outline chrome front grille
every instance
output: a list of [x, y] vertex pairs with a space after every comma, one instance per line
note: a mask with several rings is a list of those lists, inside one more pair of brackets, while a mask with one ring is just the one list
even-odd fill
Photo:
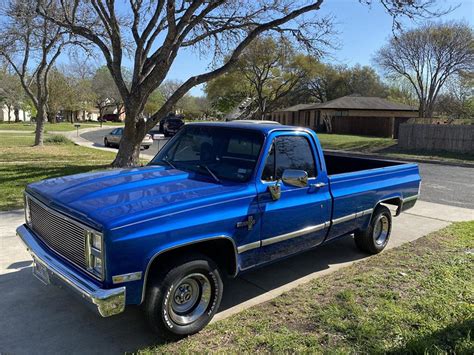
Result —
[[48, 246], [54, 251], [78, 266], [87, 269], [86, 258], [86, 228], [55, 211], [51, 210], [34, 199], [27, 196], [27, 209], [29, 207], [30, 227], [41, 239]]

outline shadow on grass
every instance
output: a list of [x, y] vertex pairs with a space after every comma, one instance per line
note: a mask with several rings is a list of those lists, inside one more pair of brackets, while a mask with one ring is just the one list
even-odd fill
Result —
[[387, 353], [391, 354], [427, 354], [432, 353], [461, 354], [474, 354], [474, 341], [473, 337], [474, 323], [474, 319], [468, 319], [463, 322], [452, 324], [442, 329], [422, 337], [418, 337], [411, 340], [403, 346], [392, 350]]

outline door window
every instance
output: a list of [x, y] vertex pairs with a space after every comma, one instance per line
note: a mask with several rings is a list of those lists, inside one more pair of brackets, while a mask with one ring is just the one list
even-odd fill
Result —
[[269, 152], [267, 157], [262, 175], [262, 180], [267, 181], [274, 181], [282, 178], [284, 170], [288, 169], [303, 170], [307, 172], [309, 177], [315, 177], [316, 175], [315, 161], [311, 147], [307, 138], [300, 136], [280, 136], [275, 139]]

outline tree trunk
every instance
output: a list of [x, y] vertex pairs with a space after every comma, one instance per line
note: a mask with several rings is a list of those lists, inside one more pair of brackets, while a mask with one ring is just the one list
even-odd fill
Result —
[[17, 107], [14, 108], [15, 122], [20, 122], [19, 108]]
[[9, 105], [7, 105], [8, 109], [8, 123], [10, 123], [11, 119], [11, 106]]
[[145, 122], [138, 111], [132, 109], [128, 111], [126, 108], [125, 112], [126, 114], [124, 132], [122, 137], [117, 155], [112, 164], [113, 167], [130, 167], [137, 166], [139, 163], [140, 145], [146, 133], [145, 130]]
[[40, 105], [37, 109], [36, 125], [35, 138], [35, 146], [43, 146], [44, 132], [44, 126], [47, 115], [46, 108], [45, 110], [44, 105]]

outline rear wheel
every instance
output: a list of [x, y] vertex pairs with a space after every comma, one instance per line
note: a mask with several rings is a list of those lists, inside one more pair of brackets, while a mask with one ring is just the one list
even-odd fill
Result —
[[178, 261], [166, 271], [154, 279], [148, 287], [145, 305], [145, 312], [151, 326], [156, 332], [169, 337], [178, 337], [193, 334], [204, 328], [210, 321], [216, 312], [222, 299], [223, 287], [221, 276], [216, 264], [204, 255], [192, 254]]
[[363, 231], [359, 231], [355, 233], [355, 243], [360, 250], [371, 254], [376, 254], [381, 252], [387, 245], [391, 234], [392, 218], [390, 210], [386, 206], [378, 205], [374, 211], [369, 225], [367, 229]]

